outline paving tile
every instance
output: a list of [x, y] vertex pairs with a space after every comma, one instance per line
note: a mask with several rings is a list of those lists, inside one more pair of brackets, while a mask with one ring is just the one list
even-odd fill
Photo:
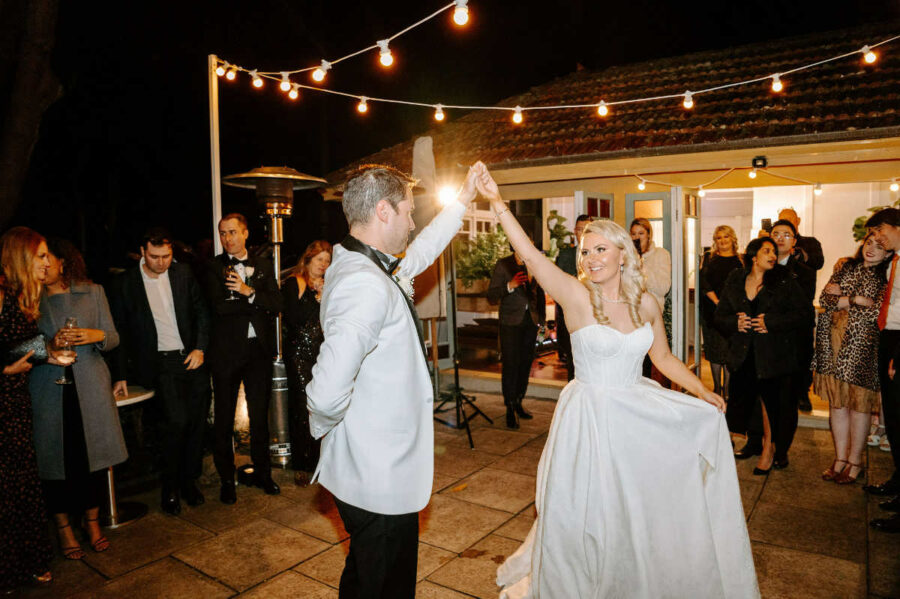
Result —
[[792, 449], [799, 446], [808, 446], [815, 447], [821, 450], [829, 451], [833, 451], [833, 442], [830, 430], [824, 429], [817, 429], [802, 427], [797, 429], [792, 446]]
[[447, 476], [439, 474], [435, 474], [433, 478], [433, 485], [432, 492], [437, 493], [452, 485], [461, 479], [457, 478], [459, 477]]
[[421, 581], [433, 572], [441, 567], [456, 557], [454, 552], [449, 551], [420, 542], [418, 551], [417, 572], [417, 580]]
[[513, 513], [517, 513], [534, 500], [535, 492], [535, 477], [487, 467], [462, 480], [455, 486], [449, 488], [441, 493], [459, 499], [488, 507]]
[[318, 492], [325, 488], [317, 483], [305, 486], [299, 486], [293, 482], [293, 471], [289, 470], [290, 476], [285, 483], [280, 482], [280, 477], [272, 476], [281, 487], [281, 493], [279, 497], [290, 500], [297, 503], [303, 503], [313, 501]]
[[524, 452], [528, 452], [539, 455], [542, 454], [547, 440], [547, 432], [537, 436], [521, 447], [519, 451]]
[[455, 591], [427, 581], [422, 581], [417, 584], [416, 589], [415, 599], [468, 599], [471, 595], [464, 595]]
[[346, 557], [349, 551], [349, 539], [307, 560], [292, 569], [297, 572], [334, 588], [339, 588], [340, 578], [344, 568]]
[[[472, 435], [475, 449], [484, 452], [497, 455], [506, 455], [519, 448], [536, 436], [540, 431], [532, 433], [508, 430], [504, 428], [485, 427], [473, 430]], [[468, 448], [468, 441], [465, 436], [452, 442], [457, 446], [463, 446]]]
[[289, 570], [257, 586], [246, 592], [239, 595], [242, 599], [338, 599], [338, 591], [294, 571]]
[[349, 537], [343, 525], [332, 495], [324, 488], [316, 485], [316, 494], [310, 497], [307, 501], [289, 504], [274, 510], [265, 513], [264, 517], [293, 529], [307, 534], [332, 544], [337, 543]]
[[536, 518], [536, 512], [534, 505], [530, 505], [514, 518], [496, 530], [495, 534], [522, 542], [524, 541], [531, 529]]
[[538, 465], [540, 461], [541, 454], [532, 450], [524, 448], [520, 448], [491, 464], [491, 468], [533, 476], [536, 476]]
[[30, 599], [54, 599], [71, 596], [83, 590], [92, 589], [102, 586], [107, 580], [82, 561], [65, 559], [60, 555], [53, 560], [50, 566], [54, 581], [46, 585], [33, 585], [19, 589], [15, 596]]
[[160, 559], [176, 551], [193, 545], [213, 536], [210, 532], [202, 529], [180, 518], [155, 513], [151, 513], [146, 516], [119, 529], [104, 531], [110, 542], [110, 549], [102, 553], [96, 553], [90, 550], [87, 543], [82, 544], [86, 554], [84, 561], [105, 576], [111, 578]]
[[773, 471], [768, 477], [761, 499], [766, 502], [792, 506], [809, 510], [830, 513], [845, 518], [864, 519], [866, 506], [866, 496], [860, 484], [850, 485], [841, 485], [821, 479], [821, 473], [828, 465], [819, 468], [818, 461], [815, 466], [795, 467], [793, 460], [788, 469], [781, 471]]
[[865, 572], [865, 565], [841, 559], [760, 543], [753, 543], [753, 552], [761, 594], [767, 599], [846, 599], [866, 597]]
[[119, 599], [125, 597], [132, 599], [193, 599], [197, 597], [212, 599], [232, 597], [234, 591], [214, 580], [171, 558], [165, 558], [117, 578], [102, 586], [74, 595], [74, 599]]
[[866, 524], [864, 520], [840, 518], [833, 515], [789, 506], [767, 503], [761, 499], [752, 515], [748, 527], [751, 540], [812, 553], [822, 554], [859, 563], [866, 563]]
[[484, 537], [511, 518], [510, 514], [443, 495], [432, 495], [430, 503], [420, 514], [420, 541], [457, 553], [467, 548], [480, 539]]
[[483, 452], [478, 449], [472, 450], [467, 447], [455, 445], [435, 448], [434, 469], [435, 474], [447, 477], [462, 478], [497, 460], [499, 456]]
[[259, 488], [250, 488], [239, 485], [237, 489], [237, 503], [230, 505], [222, 504], [218, 499], [218, 491], [204, 505], [192, 508], [183, 504], [183, 509], [180, 517], [206, 529], [216, 532], [222, 532], [255, 518], [265, 512], [273, 511], [295, 503], [279, 495], [273, 496], [267, 495]]
[[496, 585], [496, 569], [520, 546], [517, 541], [495, 535], [491, 535], [464, 551], [456, 558], [429, 576], [429, 580], [446, 587], [478, 597], [494, 599], [498, 596], [499, 589]]
[[259, 518], [231, 529], [214, 538], [177, 553], [174, 556], [197, 569], [239, 591], [245, 590], [310, 557], [327, 549], [329, 545], [317, 539], [267, 520]]
[[[868, 544], [869, 566], [868, 578], [869, 592], [882, 597], [900, 597], [900, 535], [879, 532], [869, 527], [868, 531], [869, 539]], [[877, 515], [870, 511], [873, 517], [885, 517], [890, 513], [876, 509]]]

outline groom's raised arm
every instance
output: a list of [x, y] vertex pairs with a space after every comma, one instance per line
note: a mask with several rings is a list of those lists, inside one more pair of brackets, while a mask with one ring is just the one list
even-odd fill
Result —
[[399, 274], [410, 277], [414, 277], [430, 266], [437, 258], [455, 235], [462, 225], [462, 219], [467, 207], [457, 201], [453, 201], [434, 217], [431, 221], [408, 247], [404, 256], [400, 263]]
[[312, 379], [306, 388], [308, 409], [310, 414], [310, 432], [314, 438], [321, 438], [342, 420], [350, 404], [350, 400], [356, 377], [364, 359], [376, 346], [389, 306], [389, 288], [384, 284], [390, 280], [378, 273], [361, 271], [352, 273], [336, 283], [323, 299], [321, 320], [324, 337], [316, 363], [312, 370]]

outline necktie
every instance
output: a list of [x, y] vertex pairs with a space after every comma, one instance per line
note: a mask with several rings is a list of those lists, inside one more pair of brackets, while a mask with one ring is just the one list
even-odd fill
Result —
[[890, 273], [888, 283], [884, 293], [884, 295], [877, 322], [879, 330], [883, 330], [886, 326], [891, 296], [895, 275], [898, 258], [899, 256], [895, 254], [892, 260]]

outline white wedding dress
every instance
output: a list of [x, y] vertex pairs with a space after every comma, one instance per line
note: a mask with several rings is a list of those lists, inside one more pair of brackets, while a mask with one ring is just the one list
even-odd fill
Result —
[[561, 393], [537, 473], [536, 504], [538, 516], [524, 544], [497, 570], [502, 599], [598, 599], [602, 598], [695, 599], [760, 597], [741, 500], [730, 438], [724, 418], [714, 406], [694, 397], [665, 389], [641, 375], [641, 365], [654, 337], [649, 323], [625, 335], [610, 326], [594, 324], [570, 335], [577, 376]]

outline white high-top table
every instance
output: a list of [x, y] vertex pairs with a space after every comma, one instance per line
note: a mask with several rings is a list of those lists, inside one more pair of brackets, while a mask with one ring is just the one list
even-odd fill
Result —
[[[116, 497], [113, 467], [108, 467], [108, 489], [109, 513], [103, 524], [108, 528], [115, 529], [140, 519], [148, 512], [148, 506], [140, 502], [130, 501], [118, 503]], [[129, 385], [127, 395], [116, 398], [117, 409], [148, 400], [154, 396], [155, 392], [142, 387]]]

